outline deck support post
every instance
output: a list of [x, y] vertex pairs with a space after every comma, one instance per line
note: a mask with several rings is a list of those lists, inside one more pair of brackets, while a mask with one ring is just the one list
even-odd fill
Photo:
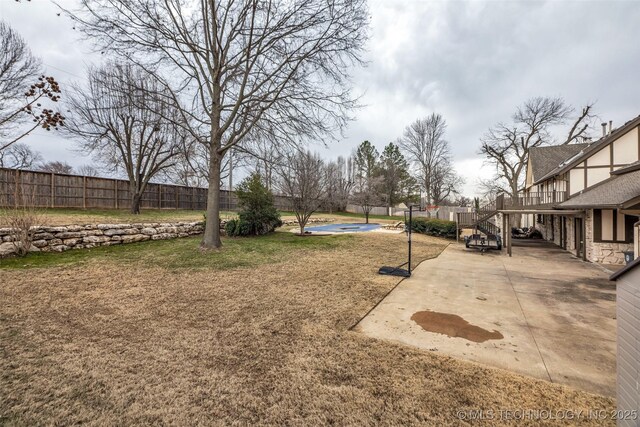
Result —
[[506, 247], [507, 242], [507, 238], [506, 229], [507, 231], [506, 224], [506, 214], [503, 213], [502, 216], [502, 243], [503, 247]]
[[582, 257], [583, 261], [587, 261], [587, 248], [586, 223], [587, 217], [586, 212], [582, 215], [582, 246]]
[[505, 236], [507, 239], [507, 248], [508, 256], [510, 257], [512, 256], [511, 227], [511, 214], [507, 214], [506, 217], [506, 225]]

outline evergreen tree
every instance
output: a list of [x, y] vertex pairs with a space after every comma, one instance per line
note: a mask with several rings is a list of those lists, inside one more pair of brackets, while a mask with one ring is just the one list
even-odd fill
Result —
[[375, 177], [378, 162], [379, 154], [378, 150], [368, 141], [366, 140], [358, 146], [355, 155], [356, 177], [360, 187], [367, 185], [367, 181]]
[[399, 146], [393, 143], [389, 143], [384, 149], [379, 161], [377, 174], [381, 176], [381, 191], [384, 195], [385, 200], [388, 206], [393, 206], [399, 203], [403, 202], [407, 203], [414, 196], [416, 185], [415, 179], [410, 175], [407, 161], [401, 152]]

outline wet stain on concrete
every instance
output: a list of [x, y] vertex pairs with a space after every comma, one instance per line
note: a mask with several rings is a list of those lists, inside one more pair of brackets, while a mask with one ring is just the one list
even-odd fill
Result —
[[443, 334], [452, 337], [457, 337], [466, 339], [473, 342], [480, 343], [493, 339], [503, 339], [504, 337], [498, 330], [489, 331], [475, 325], [471, 324], [461, 317], [457, 315], [426, 310], [417, 312], [412, 315], [411, 319], [424, 329], [425, 331]]

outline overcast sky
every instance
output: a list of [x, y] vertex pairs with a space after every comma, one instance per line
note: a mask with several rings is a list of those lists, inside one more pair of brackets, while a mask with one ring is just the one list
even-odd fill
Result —
[[[326, 157], [348, 155], [359, 142], [369, 140], [381, 151], [383, 146], [401, 136], [403, 129], [414, 120], [434, 112], [442, 113], [448, 124], [447, 138], [451, 144], [457, 169], [466, 179], [465, 194], [473, 197], [477, 177], [491, 175], [489, 168], [482, 169], [483, 159], [478, 155], [479, 139], [489, 126], [499, 121], [508, 121], [516, 106], [532, 96], [560, 96], [577, 108], [588, 102], [596, 102], [595, 113], [603, 120], [613, 120], [615, 127], [640, 114], [640, 1], [557, 1], [539, 2], [370, 0], [371, 38], [368, 48], [369, 67], [354, 70], [355, 92], [364, 94], [362, 101], [365, 106], [359, 110], [341, 142], [333, 143], [327, 149], [316, 147]], [[63, 86], [82, 79], [86, 65], [101, 58], [90, 53], [90, 46], [80, 41], [80, 35], [49, 0], [16, 1], [0, 0], [0, 17], [11, 25], [26, 39], [35, 55], [41, 58], [49, 74], [56, 76]], [[37, 131], [25, 141], [44, 155], [47, 160], [63, 160], [75, 166], [91, 162], [72, 150], [74, 144], [46, 131]], [[60, 1], [73, 7], [75, 0]]]

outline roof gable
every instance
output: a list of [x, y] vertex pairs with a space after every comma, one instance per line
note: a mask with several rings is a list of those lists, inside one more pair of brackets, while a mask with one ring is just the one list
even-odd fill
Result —
[[581, 193], [572, 197], [559, 205], [561, 209], [612, 207], [619, 207], [630, 201], [640, 196], [640, 170], [634, 170], [620, 174], [612, 175], [607, 179], [585, 190]]
[[552, 146], [535, 147], [530, 149], [529, 156], [529, 164], [531, 169], [532, 179], [532, 183], [535, 183], [556, 169], [560, 167], [563, 162], [578, 154], [590, 145], [582, 142], [581, 144], [558, 145]]
[[587, 146], [584, 150], [569, 161], [566, 161], [558, 167], [540, 178], [536, 177], [534, 180], [534, 184], [560, 174], [564, 173], [591, 156], [593, 154], [612, 143], [619, 138], [631, 130], [640, 125], [640, 115], [635, 118], [627, 122], [619, 128], [615, 129], [608, 135], [598, 140]]

